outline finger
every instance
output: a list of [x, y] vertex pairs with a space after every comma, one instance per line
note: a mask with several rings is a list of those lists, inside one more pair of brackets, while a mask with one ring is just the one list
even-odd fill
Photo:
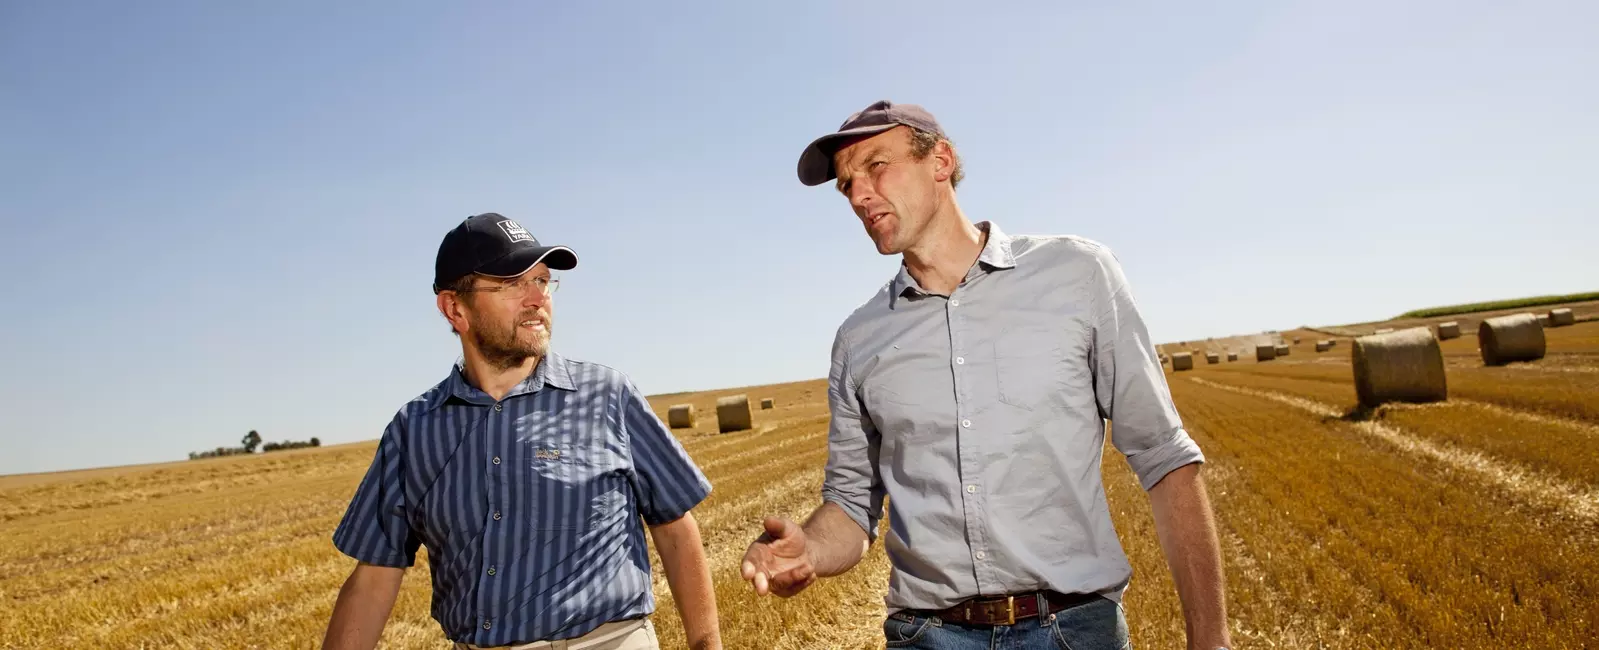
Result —
[[755, 591], [760, 595], [767, 595], [769, 592], [769, 585], [766, 574], [763, 572], [759, 572], [755, 574], [754, 579]]
[[773, 575], [772, 582], [787, 585], [797, 584], [806, 582], [814, 576], [814, 572], [812, 568], [808, 566], [801, 566]]
[[793, 597], [798, 594], [816, 581], [816, 577], [813, 575], [806, 579], [789, 585], [783, 588], [773, 590], [774, 595], [785, 598]]
[[756, 570], [755, 564], [748, 559], [745, 559], [742, 564], [741, 568], [742, 578], [746, 580], [750, 580], [755, 576]]
[[786, 518], [768, 517], [763, 522], [766, 533], [776, 539], [781, 539], [793, 536], [793, 533], [797, 532], [798, 526]]

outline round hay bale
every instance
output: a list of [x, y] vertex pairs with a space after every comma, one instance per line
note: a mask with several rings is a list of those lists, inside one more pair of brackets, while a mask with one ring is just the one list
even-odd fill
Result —
[[1275, 347], [1275, 354], [1279, 357], [1285, 357], [1290, 355], [1291, 351], [1290, 345], [1280, 344]]
[[1486, 319], [1480, 323], [1478, 332], [1479, 346], [1484, 363], [1490, 366], [1502, 365], [1515, 361], [1528, 361], [1544, 358], [1546, 350], [1546, 343], [1542, 326], [1536, 317], [1529, 313], [1522, 313]]
[[1431, 330], [1425, 327], [1415, 327], [1389, 333], [1356, 338], [1351, 350], [1355, 385], [1360, 405], [1370, 408], [1388, 402], [1433, 402], [1447, 399], [1447, 384], [1441, 349]]
[[760, 408], [763, 410], [769, 410], [775, 407], [775, 402], [773, 398], [763, 398], [760, 403]]
[[1316, 343], [1315, 347], [1315, 351], [1319, 353], [1327, 351], [1331, 349], [1331, 345], [1329, 341], [1325, 340], [1321, 340]]
[[752, 414], [749, 401], [746, 395], [741, 394], [719, 398], [717, 402], [717, 416], [719, 433], [751, 429]]
[[1575, 321], [1575, 316], [1571, 308], [1557, 308], [1549, 311], [1547, 315], [1549, 327], [1557, 327], [1574, 325]]
[[1220, 357], [1218, 353], [1214, 352], [1207, 352], [1205, 356], [1208, 364], [1216, 364], [1220, 362]]
[[1550, 326], [1550, 320], [1549, 316], [1546, 312], [1545, 314], [1540, 314], [1536, 317], [1541, 326], [1546, 327]]
[[1296, 345], [1300, 344], [1302, 338], [1298, 337], [1294, 337], [1293, 340], [1293, 344]]
[[1273, 360], [1276, 356], [1276, 346], [1269, 344], [1260, 344], [1256, 346], [1256, 354], [1257, 362]]
[[1238, 354], [1234, 352], [1228, 352], [1226, 361], [1231, 362], [1236, 362], [1238, 358]]
[[1191, 354], [1186, 352], [1172, 354], [1172, 366], [1174, 371], [1192, 370], [1193, 366], [1193, 358]]
[[1459, 323], [1454, 321], [1438, 323], [1438, 330], [1437, 335], [1440, 340], [1447, 340], [1460, 337], [1460, 331]]
[[1379, 328], [1375, 330], [1374, 334], [1382, 334], [1391, 333], [1395, 331], [1393, 328]]
[[689, 404], [678, 404], [670, 406], [668, 414], [668, 423], [670, 428], [693, 428], [697, 422], [693, 405]]

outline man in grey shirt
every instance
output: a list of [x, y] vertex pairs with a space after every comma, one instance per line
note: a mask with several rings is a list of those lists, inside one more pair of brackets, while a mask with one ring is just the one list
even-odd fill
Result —
[[1181, 425], [1155, 351], [1119, 264], [1107, 247], [1076, 236], [1009, 236], [994, 221], [972, 222], [961, 211], [954, 192], [963, 175], [957, 153], [931, 114], [917, 106], [879, 101], [855, 114], [803, 150], [798, 169], [801, 182], [812, 187], [834, 179], [881, 255], [903, 255], [897, 275], [844, 321], [835, 335], [829, 379], [829, 453], [820, 505], [803, 524], [772, 516], [745, 554], [741, 572], [759, 594], [794, 595], [819, 578], [841, 574], [857, 564], [877, 535], [885, 495], [892, 509], [886, 547], [892, 566], [883, 631], [889, 646], [928, 648], [1128, 648], [1128, 631], [1121, 599], [1132, 572], [1112, 524], [1100, 472], [1107, 420], [1114, 422], [1111, 438], [1150, 495], [1156, 527], [1182, 602], [1190, 649], [1211, 650], [1229, 645], [1219, 551], [1211, 511], [1198, 471], [1205, 458]]

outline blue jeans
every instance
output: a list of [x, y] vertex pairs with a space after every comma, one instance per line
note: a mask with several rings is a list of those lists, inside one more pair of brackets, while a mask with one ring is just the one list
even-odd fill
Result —
[[1132, 647], [1123, 609], [1117, 602], [1101, 597], [1086, 602], [1049, 615], [1021, 620], [1010, 626], [963, 625], [902, 611], [891, 615], [883, 623], [886, 647], [922, 650], [1126, 650]]

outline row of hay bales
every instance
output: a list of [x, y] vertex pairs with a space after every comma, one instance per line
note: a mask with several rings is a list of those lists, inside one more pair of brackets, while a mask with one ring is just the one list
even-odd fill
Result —
[[[1351, 351], [1356, 392], [1361, 405], [1370, 408], [1386, 402], [1433, 402], [1447, 400], [1447, 382], [1440, 341], [1460, 337], [1458, 322], [1438, 323], [1437, 331], [1424, 326], [1375, 333], [1355, 339]], [[1488, 366], [1498, 366], [1517, 361], [1531, 361], [1543, 358], [1546, 354], [1545, 323], [1555, 327], [1573, 324], [1575, 320], [1569, 308], [1560, 308], [1543, 315], [1520, 313], [1484, 319], [1478, 326], [1478, 345], [1483, 363]]]
[[[753, 415], [747, 395], [739, 394], [720, 398], [716, 402], [716, 415], [719, 433], [752, 429]], [[697, 416], [693, 404], [676, 404], [668, 408], [668, 424], [670, 428], [694, 428], [697, 424]], [[775, 398], [763, 398], [760, 402], [760, 410], [768, 410], [775, 408]]]

